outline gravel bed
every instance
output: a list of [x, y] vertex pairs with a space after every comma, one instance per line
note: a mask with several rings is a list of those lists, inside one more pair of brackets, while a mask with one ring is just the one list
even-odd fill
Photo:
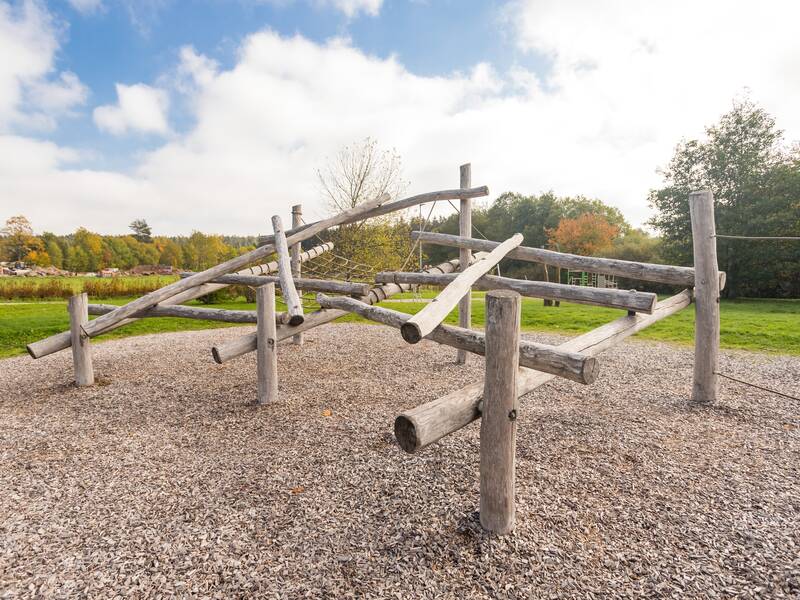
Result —
[[[98, 386], [79, 389], [72, 386], [69, 352], [34, 361], [26, 356], [0, 361], [0, 597], [134, 597], [399, 598], [800, 597], [800, 408], [799, 403], [723, 380], [720, 401], [715, 407], [689, 407], [692, 348], [632, 340], [602, 356], [600, 379], [590, 387], [558, 379], [523, 398], [518, 424], [517, 521], [515, 533], [501, 537], [485, 535], [477, 522], [479, 443], [477, 422], [413, 457], [402, 452], [394, 441], [391, 424], [400, 410], [437, 397], [482, 375], [483, 360], [473, 357], [465, 368], [453, 364], [455, 350], [427, 342], [408, 347], [396, 330], [344, 323], [311, 331], [304, 346], [280, 345], [280, 401], [257, 408], [254, 354], [221, 366], [211, 362], [210, 345], [250, 329], [211, 330], [129, 338], [94, 345]], [[800, 389], [800, 358], [724, 351], [721, 361], [724, 372], [795, 393]], [[536, 335], [529, 339], [554, 342], [556, 336]]]

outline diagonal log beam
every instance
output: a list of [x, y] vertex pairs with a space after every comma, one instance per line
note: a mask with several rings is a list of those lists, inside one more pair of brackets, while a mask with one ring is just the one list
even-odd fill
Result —
[[[334, 280], [297, 277], [293, 279], [297, 288], [303, 290], [352, 295], [357, 296], [363, 296], [368, 294], [372, 286], [367, 283], [350, 282]], [[231, 275], [224, 275], [213, 280], [213, 283], [217, 283], [229, 285], [242, 285], [256, 287], [270, 283], [280, 283], [279, 277], [271, 276], [245, 275], [233, 274]], [[187, 273], [180, 276], [189, 276]]]
[[402, 337], [409, 343], [416, 343], [433, 331], [433, 329], [443, 321], [470, 289], [473, 283], [487, 273], [511, 251], [522, 243], [524, 237], [520, 234], [516, 234], [497, 246], [487, 255], [480, 260], [474, 262], [464, 269], [428, 304], [421, 310], [402, 325], [401, 330]]
[[[185, 306], [158, 305], [140, 313], [139, 318], [162, 317], [170, 317], [247, 324], [257, 324], [257, 312], [250, 310], [234, 310]], [[88, 304], [88, 311], [90, 315], [102, 315], [114, 311], [119, 306], [104, 304]], [[281, 324], [288, 323], [289, 317], [287, 313], [276, 313], [276, 323]]]
[[[693, 268], [592, 257], [583, 256], [530, 247], [520, 246], [509, 253], [508, 258], [518, 260], [548, 264], [563, 268], [588, 271], [639, 280], [651, 281], [690, 287], [694, 286], [695, 273]], [[469, 248], [475, 250], [490, 251], [500, 243], [493, 241], [489, 241], [438, 233], [411, 231], [411, 238], [422, 242], [460, 248]], [[724, 288], [725, 278], [724, 273], [720, 273], [720, 288]]]
[[[212, 348], [212, 355], [215, 361], [221, 364], [255, 350], [257, 346], [257, 339], [255, 333], [250, 333]], [[335, 309], [322, 309], [306, 316], [304, 323], [297, 327], [280, 326], [277, 331], [278, 341], [288, 338], [297, 333], [303, 332], [336, 319], [347, 314], [346, 311]], [[363, 298], [364, 302], [375, 304], [385, 300], [393, 295], [411, 290], [411, 285], [393, 283], [374, 287], [370, 291], [368, 295]], [[456, 271], [459, 265], [458, 258], [440, 264], [425, 271], [432, 273], [448, 273]], [[481, 259], [486, 253], [475, 253], [473, 260]]]
[[[582, 304], [621, 309], [651, 314], [657, 302], [657, 295], [653, 293], [605, 288], [597, 288], [536, 281], [528, 281], [486, 274], [475, 282], [472, 288], [487, 291], [499, 289], [514, 290], [523, 296], [557, 300], [562, 300]], [[394, 282], [421, 285], [446, 286], [457, 277], [452, 274], [436, 274], [393, 272], [382, 272], [375, 275], [375, 282]]]
[[283, 298], [290, 316], [289, 324], [293, 326], [300, 325], [304, 319], [302, 303], [299, 295], [295, 286], [291, 269], [291, 259], [290, 252], [280, 216], [275, 215], [271, 218], [274, 232], [274, 243], [278, 258], [278, 271], [281, 290]]
[[[538, 370], [585, 384], [594, 382], [599, 370], [596, 359], [573, 352], [564, 351], [554, 346], [521, 340], [519, 347], [519, 365], [525, 367]], [[354, 313], [370, 320], [399, 329], [413, 316], [401, 312], [370, 305], [355, 299], [346, 297], [329, 297], [319, 293], [316, 300], [324, 308], [334, 308]], [[424, 338], [443, 344], [484, 356], [486, 343], [484, 333], [464, 328], [445, 325], [439, 325]]]
[[[401, 413], [395, 420], [395, 434], [399, 444], [406, 452], [413, 453], [466, 426], [480, 417], [484, 382], [480, 380], [440, 398]], [[565, 342], [557, 347], [562, 350], [595, 356], [641, 330], [683, 309], [691, 303], [692, 297], [688, 289], [659, 303], [652, 315], [635, 314], [626, 316]], [[551, 380], [554, 375], [533, 370], [521, 368], [518, 375], [518, 396], [523, 396]]]

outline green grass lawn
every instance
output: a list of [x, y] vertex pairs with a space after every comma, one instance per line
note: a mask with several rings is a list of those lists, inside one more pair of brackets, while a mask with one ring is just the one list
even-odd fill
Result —
[[[800, 355], [800, 300], [745, 299], [721, 302], [722, 347], [758, 351]], [[0, 304], [0, 358], [24, 353], [26, 344], [65, 330], [69, 327], [65, 301], [47, 302], [16, 302]], [[525, 331], [559, 332], [572, 335], [590, 330], [623, 315], [623, 311], [565, 303], [558, 307], [544, 307], [541, 300], [523, 299], [522, 324]], [[141, 319], [101, 337], [106, 339], [161, 332], [205, 329], [232, 326], [224, 323], [172, 318]], [[693, 308], [689, 307], [636, 335], [640, 338], [687, 344], [693, 344]], [[473, 323], [479, 327], [483, 325], [484, 313], [483, 293], [476, 292], [473, 296]], [[425, 304], [421, 302], [397, 302], [387, 301], [382, 306], [409, 313], [417, 312]], [[216, 308], [253, 309], [254, 305], [243, 301], [209, 305]], [[336, 322], [364, 322], [360, 317], [349, 315]], [[132, 299], [102, 300], [107, 303], [122, 304]], [[447, 322], [456, 324], [457, 318], [455, 310], [448, 318]], [[413, 295], [405, 294], [398, 298], [415, 299]], [[433, 293], [429, 292], [421, 295], [431, 297]]]

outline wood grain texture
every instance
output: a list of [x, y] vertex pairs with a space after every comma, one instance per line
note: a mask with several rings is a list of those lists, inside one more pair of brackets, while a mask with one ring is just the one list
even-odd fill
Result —
[[[599, 288], [535, 281], [529, 281], [491, 275], [487, 274], [474, 282], [473, 288], [480, 290], [506, 289], [515, 291], [524, 296], [571, 302], [651, 314], [657, 302], [657, 295], [653, 293], [605, 288]], [[456, 276], [452, 274], [435, 274], [392, 272], [383, 272], [375, 275], [375, 282], [390, 282], [434, 286], [445, 286], [452, 282]]]
[[256, 355], [257, 355], [257, 404], [265, 404], [276, 402], [278, 395], [277, 344], [275, 308], [275, 283], [269, 283], [256, 289], [257, 336], [258, 340]]
[[711, 403], [717, 400], [720, 327], [719, 296], [720, 292], [715, 231], [714, 202], [712, 193], [708, 191], [700, 191], [689, 194], [689, 204], [692, 229], [695, 272], [695, 350], [692, 401], [700, 403]]
[[[302, 252], [302, 243], [296, 243], [291, 247], [292, 273], [296, 282], [301, 276], [302, 270], [300, 256]], [[300, 204], [292, 206], [292, 228], [299, 228], [302, 224], [302, 207]], [[295, 345], [302, 345], [304, 340], [302, 332], [293, 336], [292, 340]]]
[[[595, 381], [599, 372], [597, 360], [574, 352], [565, 352], [553, 346], [534, 342], [521, 341], [519, 345], [519, 365], [549, 373], [584, 384], [589, 384]], [[350, 312], [379, 323], [398, 329], [412, 317], [408, 314], [380, 307], [370, 305], [355, 299], [346, 297], [329, 297], [318, 293], [317, 302], [324, 308], [337, 309]], [[443, 324], [438, 326], [424, 338], [478, 355], [485, 355], [486, 351], [485, 333]]]
[[[140, 314], [139, 318], [166, 317], [182, 318], [244, 324], [257, 324], [257, 312], [252, 310], [234, 310], [185, 306], [158, 305]], [[99, 304], [89, 304], [89, 315], [96, 315], [106, 314], [116, 309], [117, 305]], [[288, 323], [289, 316], [286, 312], [276, 313], [276, 323], [281, 324]]]
[[278, 273], [283, 299], [290, 317], [289, 324], [293, 326], [300, 325], [304, 319], [302, 303], [300, 296], [297, 290], [293, 279], [291, 267], [291, 258], [285, 234], [280, 216], [275, 215], [271, 218], [274, 232], [274, 243], [278, 258]]
[[513, 530], [515, 519], [515, 448], [517, 408], [517, 381], [521, 310], [521, 298], [516, 292], [505, 290], [489, 292], [486, 297], [486, 354], [484, 388], [484, 405], [480, 433], [480, 523], [485, 530], [503, 535]]
[[[694, 286], [694, 268], [627, 261], [623, 260], [582, 256], [557, 252], [544, 249], [521, 246], [510, 252], [508, 257], [513, 259], [554, 265], [558, 267], [612, 275], [639, 280], [652, 281], [683, 286]], [[489, 251], [497, 246], [499, 242], [482, 240], [431, 232], [422, 232], [412, 231], [411, 236], [424, 242], [459, 248], [466, 247], [475, 250]], [[724, 281], [722, 274], [720, 280]]]
[[401, 328], [401, 334], [406, 341], [413, 344], [418, 342], [427, 335], [446, 318], [475, 281], [484, 275], [498, 263], [514, 248], [522, 243], [524, 237], [520, 234], [516, 234], [494, 248], [489, 254], [472, 264], [462, 271], [429, 303], [404, 324]]
[[[309, 278], [292, 278], [296, 288], [303, 290], [361, 296], [368, 294], [372, 286], [367, 283], [350, 282], [334, 280], [328, 280]], [[243, 285], [255, 287], [269, 283], [280, 283], [280, 277], [270, 276], [244, 275], [233, 274], [221, 276], [212, 281], [229, 285]]]
[[94, 385], [94, 376], [90, 342], [90, 338], [84, 334], [84, 329], [89, 322], [88, 315], [88, 296], [85, 292], [69, 298], [67, 307], [70, 320], [70, 331], [75, 382], [78, 387]]
[[[459, 212], [459, 234], [463, 237], [472, 237], [472, 198], [461, 198]], [[471, 289], [462, 297], [458, 304], [459, 326], [467, 329], [471, 329], [472, 300], [471, 301]], [[471, 187], [471, 164], [468, 163], [460, 166], [460, 187], [466, 189]], [[459, 248], [459, 267], [462, 272], [472, 263], [472, 251], [468, 248]], [[467, 358], [467, 352], [462, 349], [457, 349], [456, 364], [466, 364]]]
[[[410, 454], [417, 451], [462, 428], [480, 417], [480, 406], [484, 385], [483, 381], [478, 381], [437, 399], [401, 413], [395, 421], [395, 435], [401, 447]], [[691, 291], [686, 290], [658, 303], [652, 315], [639, 314], [627, 315], [557, 346], [558, 349], [596, 357], [605, 350], [618, 344], [626, 338], [688, 306], [692, 299]], [[518, 393], [521, 397], [553, 379], [554, 375], [521, 367], [518, 376]]]

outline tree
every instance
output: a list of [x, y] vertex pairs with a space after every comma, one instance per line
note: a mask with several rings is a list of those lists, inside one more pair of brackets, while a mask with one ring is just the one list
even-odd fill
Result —
[[11, 216], [5, 223], [5, 227], [2, 229], [3, 245], [4, 253], [9, 260], [17, 261], [21, 261], [32, 251], [43, 251], [43, 246], [41, 241], [33, 235], [33, 230], [30, 221], [23, 215]]
[[130, 223], [129, 227], [134, 233], [133, 237], [138, 241], [144, 243], [152, 243], [151, 233], [152, 234], [151, 228], [144, 219], [136, 219]]
[[[687, 197], [692, 190], [708, 189], [714, 194], [717, 231], [723, 234], [751, 236], [800, 236], [800, 156], [797, 149], [784, 145], [782, 133], [771, 116], [750, 100], [735, 102], [732, 110], [722, 116], [719, 122], [707, 128], [705, 139], [680, 142], [664, 173], [664, 187], [650, 192], [650, 203], [659, 212], [650, 222], [663, 236], [665, 258], [671, 262], [692, 265], [692, 239]], [[788, 296], [800, 294], [800, 244], [789, 242], [754, 242], [719, 238], [717, 246], [720, 269], [727, 272], [726, 296]]]
[[574, 218], [564, 218], [560, 220], [557, 228], [548, 231], [548, 241], [550, 246], [560, 251], [587, 256], [595, 255], [612, 246], [614, 240], [619, 234], [619, 227], [609, 223], [605, 217], [599, 214], [591, 213], [586, 213]]

